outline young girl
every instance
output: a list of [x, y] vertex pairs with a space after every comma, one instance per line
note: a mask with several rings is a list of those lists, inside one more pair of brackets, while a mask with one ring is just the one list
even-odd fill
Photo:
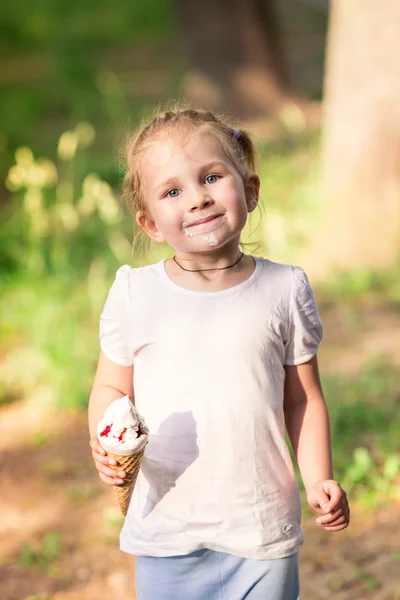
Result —
[[303, 540], [298, 487], [285, 438], [286, 428], [299, 465], [309, 504], [320, 515], [315, 522], [329, 531], [340, 531], [349, 524], [349, 508], [345, 493], [333, 478], [328, 417], [318, 373], [317, 350], [323, 333], [313, 293], [302, 269], [242, 254], [238, 245], [248, 214], [257, 207], [260, 181], [254, 170], [254, 148], [247, 134], [228, 125], [209, 112], [182, 109], [159, 115], [138, 133], [129, 146], [126, 182], [130, 202], [139, 226], [155, 242], [167, 241], [174, 250], [174, 257], [152, 265], [133, 269], [125, 265], [119, 269], [105, 305], [100, 324], [101, 353], [89, 405], [89, 419], [93, 457], [101, 479], [110, 486], [122, 483], [125, 473], [117, 472], [96, 439], [96, 426], [108, 404], [128, 394], [148, 423], [150, 436], [121, 536], [121, 549], [136, 556], [137, 600], [295, 600], [299, 598], [298, 551]]

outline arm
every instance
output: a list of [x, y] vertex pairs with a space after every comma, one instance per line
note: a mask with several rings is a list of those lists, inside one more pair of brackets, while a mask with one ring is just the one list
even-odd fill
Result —
[[105, 410], [110, 403], [126, 395], [133, 399], [133, 366], [128, 367], [120, 366], [110, 360], [101, 351], [89, 401], [88, 417], [89, 421], [90, 443], [94, 460], [101, 479], [106, 483], [110, 485], [117, 485], [122, 482], [124, 472], [117, 472], [108, 465], [116, 465], [115, 460], [108, 459], [107, 454], [101, 447], [97, 438], [97, 424], [102, 418]]
[[302, 365], [284, 367], [286, 371], [284, 401], [284, 412], [287, 431], [297, 460], [309, 503], [315, 511], [324, 516], [317, 519], [317, 523], [331, 530], [339, 530], [347, 527], [349, 520], [349, 512], [346, 495], [337, 482], [333, 480], [333, 474], [329, 420], [326, 404], [324, 399], [319, 375], [317, 356]]
[[311, 486], [317, 481], [332, 479], [333, 475], [329, 421], [328, 413], [323, 394], [319, 376], [317, 358], [315, 357], [308, 362], [297, 366], [286, 366], [284, 404], [285, 422], [288, 433], [299, 467], [304, 485], [306, 489]]

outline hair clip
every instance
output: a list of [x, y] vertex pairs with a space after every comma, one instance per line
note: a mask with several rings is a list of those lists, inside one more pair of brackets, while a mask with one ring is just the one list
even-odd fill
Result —
[[237, 139], [235, 140], [239, 140], [241, 134], [240, 130], [236, 128], [232, 128], [233, 133], [235, 138]]

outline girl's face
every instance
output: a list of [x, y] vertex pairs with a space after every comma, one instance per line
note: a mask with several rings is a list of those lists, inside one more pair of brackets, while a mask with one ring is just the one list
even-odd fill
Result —
[[211, 135], [181, 132], [169, 137], [165, 136], [149, 147], [142, 159], [141, 174], [146, 210], [137, 213], [136, 219], [139, 224], [154, 241], [167, 241], [175, 252], [185, 253], [204, 252], [219, 248], [235, 239], [239, 242], [240, 234], [245, 225], [248, 213], [254, 209], [258, 201], [259, 179], [255, 173], [248, 176], [246, 193], [242, 177], [228, 160], [217, 142]]

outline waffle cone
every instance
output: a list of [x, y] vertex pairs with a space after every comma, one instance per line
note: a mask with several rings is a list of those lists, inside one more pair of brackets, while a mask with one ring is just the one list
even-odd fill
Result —
[[118, 465], [113, 466], [113, 470], [125, 471], [126, 475], [123, 483], [114, 487], [114, 491], [120, 507], [123, 516], [126, 516], [133, 491], [140, 468], [142, 458], [145, 450], [145, 445], [141, 450], [133, 454], [127, 456], [117, 455], [108, 452], [108, 456], [116, 460]]

